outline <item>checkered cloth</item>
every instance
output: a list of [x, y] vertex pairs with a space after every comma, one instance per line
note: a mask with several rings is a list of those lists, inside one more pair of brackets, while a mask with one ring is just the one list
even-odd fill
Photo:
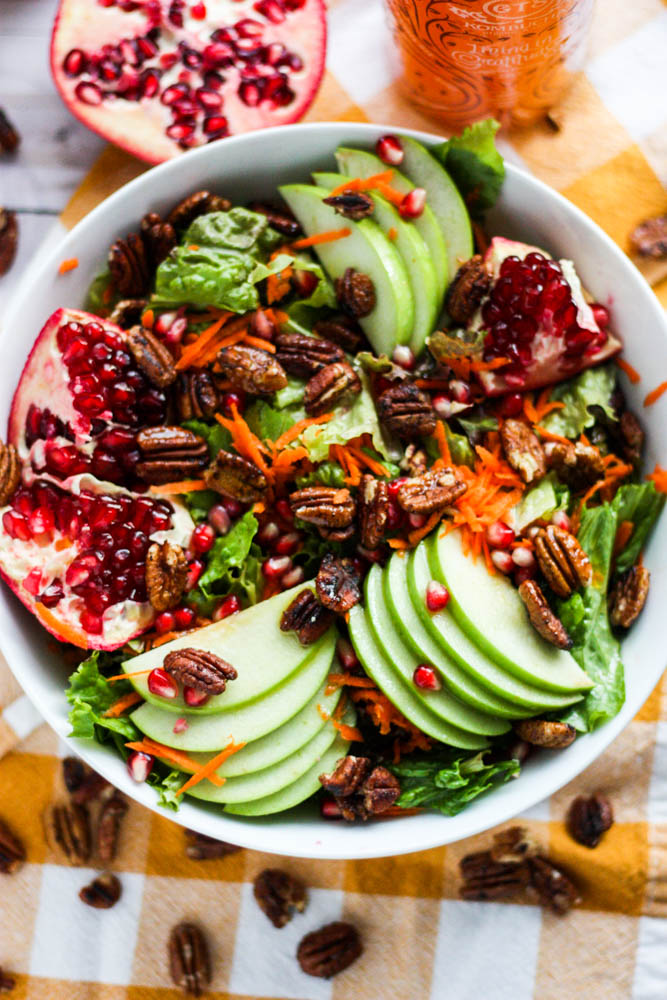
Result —
[[[559, 1000], [563, 995], [601, 1000], [663, 1000], [667, 994], [667, 690], [663, 682], [611, 748], [575, 781], [521, 819], [548, 852], [570, 872], [582, 891], [582, 905], [561, 919], [532, 906], [507, 903], [464, 903], [458, 899], [458, 860], [490, 841], [490, 835], [399, 859], [323, 863], [242, 852], [219, 861], [195, 862], [185, 858], [183, 830], [168, 819], [132, 804], [126, 819], [116, 869], [124, 887], [121, 901], [112, 911], [94, 911], [82, 905], [76, 895], [94, 872], [66, 867], [46, 847], [41, 827], [41, 812], [62, 790], [59, 758], [67, 751], [44, 725], [0, 761], [0, 812], [26, 841], [29, 862], [13, 877], [0, 876], [0, 964], [17, 974], [16, 998], [35, 1000], [165, 1000], [181, 995], [170, 985], [165, 958], [168, 929], [178, 918], [197, 920], [212, 944], [213, 998], [303, 998], [307, 1000], [441, 1000]], [[596, 12], [589, 63], [560, 109], [561, 132], [539, 126], [503, 141], [503, 153], [570, 197], [627, 250], [627, 234], [642, 218], [665, 210], [667, 175], [667, 8], [657, 0], [605, 0]], [[328, 72], [308, 120], [372, 120], [432, 130], [434, 125], [402, 99], [389, 58], [390, 44], [379, 0], [331, 2]], [[301, 974], [294, 957], [298, 939], [308, 931], [339, 917], [357, 924], [366, 944], [362, 958], [330, 983]], [[253, 902], [251, 880], [266, 865], [280, 866], [301, 876], [309, 887], [308, 910], [278, 932]], [[146, 168], [114, 148], [106, 149], [67, 207], [61, 219], [68, 228], [110, 192]], [[574, 794], [604, 792], [612, 801], [617, 821], [594, 852], [577, 845], [564, 832], [563, 817]], [[29, 728], [29, 708], [12, 706], [21, 693], [5, 666], [0, 664], [0, 705], [11, 706], [0, 720], [0, 749]], [[666, 282], [656, 291], [667, 306]]]

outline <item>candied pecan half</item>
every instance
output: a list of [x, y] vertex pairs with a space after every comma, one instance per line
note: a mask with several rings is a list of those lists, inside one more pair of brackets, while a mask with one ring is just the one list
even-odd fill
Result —
[[184, 421], [195, 419], [211, 419], [217, 410], [220, 402], [219, 394], [211, 375], [207, 370], [178, 373], [174, 391], [174, 397], [179, 420]]
[[589, 558], [573, 534], [554, 525], [549, 525], [539, 531], [534, 541], [536, 557], [541, 570], [554, 593], [563, 598], [567, 597], [575, 590], [590, 583], [592, 576], [592, 568]]
[[129, 330], [126, 337], [126, 345], [140, 370], [144, 373], [151, 384], [159, 388], [167, 388], [176, 380], [177, 374], [174, 364], [174, 359], [168, 348], [149, 330], [137, 324]]
[[372, 279], [367, 275], [350, 267], [345, 270], [343, 276], [335, 280], [335, 292], [339, 305], [344, 312], [356, 319], [362, 318], [371, 313], [376, 304], [376, 294]]
[[203, 190], [190, 194], [176, 205], [169, 214], [166, 221], [176, 230], [186, 230], [193, 220], [202, 215], [220, 211], [225, 212], [231, 208], [231, 203], [226, 198], [213, 194], [206, 190]]
[[117, 852], [118, 842], [122, 821], [128, 808], [127, 800], [120, 792], [116, 791], [102, 804], [99, 815], [96, 834], [97, 855], [100, 862], [106, 865], [114, 860]]
[[315, 582], [317, 594], [321, 604], [337, 614], [344, 614], [360, 601], [361, 597], [360, 577], [351, 559], [335, 557], [330, 553], [326, 553], [320, 565]]
[[440, 511], [453, 503], [466, 492], [467, 488], [466, 484], [458, 478], [454, 469], [448, 467], [439, 469], [432, 469], [418, 477], [407, 479], [402, 483], [397, 492], [396, 497], [399, 506], [408, 513], [429, 514]]
[[329, 978], [349, 967], [362, 953], [363, 947], [358, 931], [354, 926], [346, 922], [336, 921], [306, 935], [299, 944], [297, 951], [297, 959], [301, 968], [306, 974], [321, 978]]
[[287, 207], [279, 210], [268, 204], [257, 201], [252, 201], [248, 206], [251, 210], [263, 215], [266, 217], [271, 227], [283, 235], [293, 237], [301, 234], [301, 228], [298, 222]]
[[0, 506], [6, 505], [14, 494], [21, 480], [21, 465], [17, 450], [14, 445], [6, 445], [0, 440]]
[[406, 447], [403, 459], [400, 464], [401, 468], [408, 472], [413, 477], [417, 477], [426, 473], [428, 466], [428, 461], [426, 451], [413, 442]]
[[644, 442], [645, 436], [644, 432], [637, 418], [632, 412], [625, 410], [621, 415], [619, 421], [619, 430], [622, 442], [623, 455], [627, 461], [637, 464], [640, 460]]
[[338, 761], [334, 771], [328, 774], [324, 773], [319, 776], [319, 780], [324, 790], [338, 797], [348, 797], [357, 792], [365, 779], [370, 773], [372, 766], [370, 758], [348, 755]]
[[334, 620], [333, 613], [322, 605], [310, 589], [304, 589], [295, 597], [284, 611], [281, 617], [280, 626], [281, 631], [286, 632], [292, 631], [296, 632], [300, 644], [305, 646], [312, 644], [324, 635]]
[[580, 898], [577, 888], [564, 872], [557, 868], [548, 858], [541, 856], [529, 858], [528, 863], [530, 870], [530, 887], [535, 893], [541, 905], [547, 907], [558, 915], [563, 915], [569, 911], [574, 904], [580, 902]]
[[437, 421], [430, 397], [410, 381], [403, 381], [386, 389], [379, 397], [376, 404], [379, 417], [391, 433], [404, 440], [430, 435], [434, 432]]
[[252, 503], [261, 499], [267, 488], [268, 483], [265, 475], [256, 465], [240, 456], [230, 452], [220, 450], [204, 474], [205, 481], [210, 488], [236, 499], [243, 503]]
[[4, 153], [13, 153], [17, 149], [20, 142], [20, 136], [2, 108], [0, 108], [0, 151]]
[[333, 542], [340, 543], [348, 540], [354, 536], [355, 532], [355, 527], [353, 523], [343, 528], [334, 528], [330, 529], [322, 526], [318, 526], [318, 531], [321, 538]]
[[630, 235], [630, 241], [634, 249], [640, 256], [658, 259], [667, 256], [667, 214], [660, 216], [646, 219], [635, 228]]
[[354, 521], [355, 511], [355, 504], [348, 489], [322, 486], [309, 486], [296, 491], [289, 495], [289, 503], [294, 516], [306, 522], [330, 528], [339, 528], [346, 527]]
[[124, 297], [135, 298], [140, 297], [147, 291], [149, 283], [149, 269], [144, 244], [140, 236], [135, 233], [129, 233], [125, 239], [118, 239], [112, 245], [109, 252], [108, 261], [112, 286], [115, 292]]
[[572, 744], [576, 738], [577, 733], [574, 727], [566, 723], [554, 721], [535, 719], [524, 719], [515, 723], [514, 728], [519, 737], [532, 745], [548, 749], [562, 749]]
[[91, 836], [88, 810], [84, 805], [72, 803], [54, 804], [47, 812], [45, 818], [47, 840], [54, 849], [60, 849], [69, 864], [76, 866], [85, 865], [91, 855]]
[[310, 378], [306, 385], [304, 393], [304, 404], [307, 415], [318, 416], [331, 410], [334, 406], [347, 401], [353, 396], [361, 392], [362, 386], [360, 378], [351, 366], [346, 361], [337, 361], [322, 368]]
[[259, 906], [276, 928], [282, 928], [292, 919], [293, 911], [303, 912], [306, 905], [306, 896], [305, 887], [301, 880], [290, 874], [280, 869], [265, 869], [256, 876], [253, 883], [253, 890], [254, 896]]
[[372, 198], [363, 192], [357, 192], [353, 190], [345, 190], [341, 194], [333, 195], [323, 199], [323, 203], [333, 207], [336, 213], [346, 218], [357, 221], [367, 217], [373, 213], [374, 205]]
[[377, 765], [361, 786], [361, 791], [363, 795], [363, 805], [369, 816], [380, 815], [393, 806], [400, 794], [400, 783], [396, 776], [385, 767]]
[[109, 321], [118, 325], [123, 329], [128, 329], [140, 323], [142, 316], [148, 305], [148, 300], [145, 298], [121, 299], [109, 315]]
[[537, 436], [527, 424], [520, 420], [509, 418], [502, 423], [500, 430], [500, 436], [506, 459], [510, 465], [518, 472], [525, 483], [530, 484], [544, 477], [546, 473], [546, 462], [544, 450]]
[[493, 843], [490, 851], [493, 861], [507, 863], [518, 863], [537, 853], [537, 844], [529, 835], [526, 829], [520, 826], [514, 826], [498, 832], [493, 835]]
[[239, 852], [242, 848], [231, 843], [220, 841], [208, 836], [189, 829], [185, 830], [186, 841], [185, 854], [192, 860], [207, 860], [218, 859]]
[[16, 981], [14, 977], [5, 972], [1, 966], [0, 969], [0, 993], [8, 993], [13, 991], [16, 985]]
[[559, 479], [568, 485], [576, 492], [583, 491], [599, 479], [603, 477], [605, 469], [603, 459], [598, 448], [585, 445], [581, 442], [571, 443], [552, 442], [545, 450], [548, 467], [556, 472]]
[[19, 869], [25, 860], [26, 856], [25, 848], [23, 844], [8, 827], [3, 820], [0, 819], [0, 872], [6, 874], [11, 874]]
[[628, 629], [633, 624], [643, 609], [649, 590], [650, 576], [649, 572], [643, 565], [634, 565], [617, 580], [610, 593], [610, 618], [612, 625]]
[[267, 351], [245, 345], [238, 344], [222, 349], [218, 354], [217, 359], [223, 375], [231, 382], [233, 386], [253, 395], [269, 395], [287, 386], [287, 376], [281, 362]]
[[528, 886], [531, 876], [530, 869], [526, 860], [501, 861], [494, 859], [491, 851], [486, 850], [468, 854], [461, 859], [459, 866], [464, 882], [459, 891], [461, 898], [472, 901], [479, 901], [510, 898], [520, 893]]
[[612, 805], [606, 796], [596, 794], [589, 796], [578, 796], [572, 802], [569, 808], [566, 821], [568, 830], [574, 840], [583, 845], [592, 848], [597, 846], [602, 836], [612, 825], [614, 821]]
[[182, 922], [171, 929], [168, 944], [169, 967], [172, 981], [188, 995], [201, 996], [210, 982], [210, 962], [207, 942], [200, 928], [188, 922]]
[[85, 904], [98, 909], [110, 909], [119, 901], [121, 894], [121, 885], [118, 879], [114, 874], [107, 872], [98, 876], [90, 883], [82, 888], [79, 893], [79, 897]]
[[280, 331], [276, 336], [274, 341], [277, 349], [276, 357], [284, 369], [291, 374], [301, 377], [307, 378], [315, 374], [327, 365], [337, 361], [343, 361], [345, 357], [344, 351], [336, 343], [313, 336], [285, 331]]
[[157, 213], [147, 213], [141, 221], [140, 230], [144, 243], [150, 267], [153, 271], [163, 262], [178, 242], [174, 227], [168, 222], [164, 222]]
[[364, 474], [361, 479], [357, 497], [359, 516], [359, 527], [362, 546], [369, 550], [375, 549], [383, 540], [387, 525], [389, 506], [388, 488], [385, 481], [376, 479], [368, 474]]
[[348, 755], [337, 763], [335, 770], [330, 774], [323, 774], [318, 777], [324, 790], [332, 794], [344, 820], [351, 822], [359, 819], [365, 821], [373, 816], [381, 814], [394, 805], [400, 793], [400, 782], [389, 770], [380, 765], [373, 767], [369, 758]]
[[540, 636], [550, 643], [561, 649], [570, 649], [573, 643], [565, 628], [560, 620], [551, 609], [539, 585], [533, 580], [522, 581], [518, 589], [519, 594], [527, 610], [529, 620]]
[[195, 477], [208, 464], [209, 452], [206, 442], [202, 437], [183, 427], [175, 425], [143, 428], [137, 435], [136, 441], [141, 453], [141, 461], [136, 464], [136, 474], [143, 480], [152, 484], [158, 484]]
[[460, 267], [449, 286], [445, 301], [445, 305], [450, 317], [454, 322], [465, 326], [472, 317], [491, 286], [493, 280], [484, 265], [482, 256], [478, 254], [471, 258]]
[[153, 542], [147, 551], [145, 576], [148, 599], [154, 610], [161, 612], [177, 606], [185, 591], [188, 572], [187, 561], [184, 550], [179, 545], [166, 541], [162, 543]]
[[356, 353], [363, 337], [362, 331], [356, 321], [342, 313], [339, 313], [326, 319], [318, 320], [313, 326], [312, 330], [317, 336], [334, 343], [351, 353]]
[[229, 663], [212, 652], [198, 649], [191, 647], [170, 651], [165, 657], [163, 664], [164, 670], [185, 686], [210, 695], [218, 695], [224, 692], [228, 681], [236, 679], [238, 675], [236, 669]]
[[15, 212], [0, 207], [0, 276], [4, 275], [10, 268], [14, 260], [17, 248], [18, 240], [18, 220]]

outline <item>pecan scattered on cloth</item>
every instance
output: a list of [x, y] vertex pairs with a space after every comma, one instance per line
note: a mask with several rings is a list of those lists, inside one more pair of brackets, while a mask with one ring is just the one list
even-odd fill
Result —
[[630, 235], [630, 242], [637, 254], [643, 257], [658, 259], [667, 256], [667, 214], [644, 220], [633, 231]]
[[471, 853], [460, 860], [459, 866], [464, 882], [460, 889], [461, 898], [472, 901], [480, 901], [510, 898], [522, 892], [530, 883], [530, 869], [525, 859], [506, 861], [495, 860], [490, 850]]
[[218, 409], [220, 400], [218, 391], [211, 376], [208, 371], [179, 372], [175, 385], [174, 397], [179, 418], [182, 422], [193, 419], [200, 419], [210, 420]]
[[493, 836], [493, 842], [490, 851], [491, 856], [494, 861], [506, 863], [517, 863], [538, 852], [538, 846], [524, 827], [514, 826], [497, 832]]
[[537, 856], [529, 859], [529, 863], [531, 874], [530, 890], [534, 892], [539, 903], [561, 916], [566, 914], [573, 905], [581, 901], [577, 888], [567, 875], [544, 856]]
[[0, 151], [4, 153], [13, 153], [17, 149], [20, 142], [20, 137], [18, 132], [10, 121], [2, 108], [0, 108]]
[[613, 626], [628, 628], [633, 624], [643, 609], [649, 591], [650, 577], [649, 571], [643, 565], [635, 565], [617, 580], [610, 593], [610, 619]]
[[592, 576], [592, 567], [589, 559], [579, 542], [573, 534], [554, 525], [549, 525], [539, 531], [534, 540], [536, 558], [543, 574], [554, 593], [563, 598], [567, 597], [575, 590], [590, 583]]
[[298, 222], [288, 209], [284, 208], [279, 210], [268, 204], [256, 201], [249, 203], [248, 207], [253, 211], [263, 215], [267, 218], [270, 226], [277, 231], [286, 236], [294, 237], [301, 233], [301, 228]]
[[85, 904], [98, 909], [110, 909], [119, 901], [121, 894], [121, 885], [118, 879], [114, 874], [107, 872], [98, 876], [90, 883], [82, 888], [79, 893], [79, 897]]
[[78, 757], [68, 756], [62, 760], [62, 771], [64, 784], [68, 792], [72, 793], [81, 787], [86, 776], [86, 768], [83, 762]]
[[169, 967], [172, 981], [188, 995], [201, 996], [210, 982], [210, 963], [208, 947], [203, 933], [199, 927], [186, 921], [173, 927], [170, 933], [168, 944]]
[[324, 790], [332, 794], [344, 820], [352, 822], [358, 819], [363, 821], [383, 813], [394, 805], [400, 793], [400, 782], [388, 769], [380, 765], [373, 767], [371, 761], [367, 758], [348, 755], [339, 762], [332, 773], [319, 775], [319, 779]]
[[596, 794], [589, 796], [579, 796], [574, 799], [569, 808], [567, 816], [567, 828], [574, 840], [583, 845], [592, 848], [597, 846], [602, 836], [614, 823], [613, 810], [609, 799], [605, 796]]
[[361, 478], [357, 497], [361, 543], [364, 548], [372, 551], [382, 542], [387, 526], [389, 507], [389, 500], [387, 484], [384, 480], [379, 480], [368, 474], [364, 474]]
[[355, 516], [355, 503], [348, 489], [322, 486], [305, 487], [290, 494], [289, 499], [290, 508], [295, 516], [306, 522], [330, 528], [343, 528], [351, 524]]
[[154, 270], [163, 262], [177, 243], [177, 237], [174, 227], [168, 222], [164, 222], [158, 214], [153, 212], [147, 214], [141, 219], [140, 232], [143, 239], [150, 267]]
[[311, 589], [303, 589], [290, 603], [281, 616], [280, 627], [281, 631], [286, 632], [295, 631], [301, 645], [306, 646], [313, 643], [323, 636], [333, 622], [334, 616], [332, 612], [318, 601]]
[[139, 369], [143, 372], [150, 383], [159, 388], [168, 388], [176, 379], [177, 375], [172, 354], [166, 346], [148, 330], [138, 324], [129, 330], [126, 337], [126, 344]]
[[363, 336], [361, 329], [353, 318], [341, 313], [325, 319], [319, 320], [314, 324], [312, 329], [314, 334], [339, 346], [351, 353], [356, 353]]
[[454, 322], [465, 326], [472, 317], [483, 299], [491, 287], [492, 279], [485, 267], [481, 255], [477, 254], [471, 258], [459, 268], [449, 286], [445, 301], [445, 305], [450, 317]]
[[404, 440], [431, 435], [435, 430], [437, 421], [430, 397], [410, 381], [403, 381], [386, 389], [379, 397], [376, 404], [379, 418], [391, 433]]
[[532, 745], [548, 749], [563, 749], [572, 744], [576, 738], [577, 733], [575, 727], [563, 722], [535, 719], [526, 719], [515, 722], [514, 728], [519, 737]]
[[123, 329], [128, 329], [140, 323], [142, 316], [148, 305], [148, 300], [144, 298], [121, 299], [109, 315], [109, 321], [118, 325]]
[[0, 506], [6, 505], [14, 494], [21, 480], [21, 465], [17, 450], [14, 445], [6, 445], [0, 440]]
[[239, 846], [210, 837], [187, 828], [185, 832], [186, 842], [185, 853], [188, 858], [198, 861], [219, 859], [241, 851]]
[[396, 497], [399, 506], [408, 513], [429, 514], [440, 511], [453, 503], [467, 491], [466, 483], [459, 479], [454, 469], [446, 467], [441, 469], [432, 469], [418, 477], [407, 479], [402, 483], [397, 492]]
[[25, 860], [26, 856], [25, 848], [23, 844], [19, 839], [9, 828], [4, 821], [0, 819], [0, 872], [6, 874], [11, 874], [19, 869]]
[[219, 695], [225, 691], [227, 682], [237, 678], [237, 671], [232, 665], [212, 652], [189, 647], [180, 649], [171, 651], [166, 656], [163, 663], [164, 670], [178, 681], [185, 686], [210, 695]]
[[306, 385], [304, 393], [304, 404], [306, 412], [309, 416], [318, 416], [329, 411], [335, 406], [346, 401], [361, 392], [362, 386], [360, 378], [348, 362], [338, 361], [321, 368], [317, 373], [310, 378]]
[[329, 340], [303, 334], [287, 331], [280, 331], [276, 336], [274, 341], [277, 349], [276, 358], [287, 372], [297, 376], [307, 378], [315, 374], [325, 366], [345, 359], [345, 354], [341, 347]]
[[91, 855], [91, 837], [89, 815], [86, 807], [82, 804], [68, 803], [54, 804], [45, 814], [45, 821], [47, 840], [53, 849], [59, 849], [70, 865], [78, 866], [86, 864]]
[[282, 928], [292, 919], [293, 911], [303, 912], [306, 905], [306, 896], [305, 887], [301, 880], [283, 870], [270, 868], [264, 870], [257, 875], [253, 884], [253, 891], [255, 899], [262, 910], [276, 928]]
[[209, 450], [205, 440], [197, 434], [183, 427], [175, 425], [144, 428], [137, 433], [136, 441], [141, 453], [141, 459], [136, 466], [136, 474], [144, 481], [153, 484], [167, 483], [172, 481], [196, 477], [209, 462]]
[[105, 778], [97, 772], [91, 769], [87, 769], [84, 777], [80, 784], [71, 792], [71, 801], [76, 804], [83, 805], [96, 800], [110, 787]]
[[336, 557], [327, 552], [320, 565], [315, 582], [318, 597], [322, 605], [328, 608], [336, 614], [344, 614], [361, 600], [361, 591], [360, 576], [351, 559]]
[[346, 313], [356, 319], [362, 318], [371, 313], [376, 304], [376, 294], [372, 279], [367, 275], [350, 267], [345, 270], [343, 275], [335, 281], [335, 294], [340, 307]]
[[184, 551], [179, 545], [166, 541], [162, 543], [153, 542], [147, 551], [145, 576], [148, 598], [155, 611], [165, 611], [178, 605], [185, 590], [188, 572], [187, 561]]
[[500, 436], [506, 459], [510, 466], [517, 471], [526, 484], [531, 484], [544, 477], [547, 471], [545, 453], [543, 448], [537, 436], [527, 424], [520, 420], [509, 418], [502, 423], [500, 430]]
[[169, 214], [166, 221], [177, 230], [186, 230], [193, 220], [201, 215], [221, 211], [228, 211], [231, 207], [231, 202], [224, 197], [213, 194], [206, 189], [190, 194], [176, 205]]
[[231, 382], [233, 386], [253, 395], [269, 395], [287, 386], [287, 376], [281, 362], [267, 351], [245, 345], [237, 344], [222, 349], [218, 354], [217, 359], [223, 375]]
[[0, 276], [4, 275], [10, 268], [15, 258], [18, 242], [18, 221], [16, 213], [7, 209], [0, 207]]
[[253, 503], [261, 499], [266, 491], [268, 484], [266, 477], [262, 471], [253, 463], [234, 453], [220, 450], [204, 473], [205, 482], [211, 489], [236, 499], [243, 503]]
[[545, 450], [548, 467], [554, 470], [560, 480], [570, 486], [575, 492], [584, 491], [591, 485], [604, 476], [605, 468], [602, 456], [598, 448], [585, 445], [580, 442], [566, 444], [559, 442], [552, 442]]
[[144, 242], [137, 233], [129, 233], [125, 239], [118, 239], [112, 245], [109, 252], [108, 263], [111, 279], [111, 284], [115, 292], [123, 297], [136, 298], [143, 296], [148, 289], [149, 283], [149, 269]]
[[96, 834], [97, 857], [102, 864], [106, 865], [112, 862], [116, 856], [122, 821], [128, 809], [128, 802], [123, 794], [115, 790], [112, 795], [102, 803], [98, 819]]
[[9, 993], [13, 991], [16, 985], [16, 981], [14, 977], [5, 972], [1, 966], [0, 969], [0, 993]]
[[317, 930], [306, 935], [299, 944], [297, 951], [297, 959], [302, 970], [308, 975], [328, 979], [347, 968], [362, 954], [363, 948], [360, 936], [356, 928], [347, 922], [338, 921], [326, 925]]
[[372, 198], [363, 192], [357, 192], [353, 190], [347, 190], [337, 195], [332, 195], [323, 199], [323, 203], [333, 207], [336, 213], [346, 218], [357, 221], [367, 217], [373, 213], [374, 206]]
[[533, 580], [524, 580], [518, 588], [519, 595], [525, 606], [531, 623], [541, 637], [548, 642], [561, 649], [570, 649], [573, 643], [565, 628], [560, 620], [551, 609], [539, 585]]

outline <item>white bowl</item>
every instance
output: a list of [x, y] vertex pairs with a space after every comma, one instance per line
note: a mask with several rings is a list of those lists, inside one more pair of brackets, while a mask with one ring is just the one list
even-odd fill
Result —
[[[326, 123], [288, 126], [246, 134], [204, 147], [150, 170], [115, 193], [77, 225], [43, 263], [31, 282], [22, 288], [6, 313], [1, 343], [4, 360], [0, 374], [0, 421], [4, 425], [15, 386], [34, 339], [51, 312], [61, 306], [81, 306], [88, 283], [102, 266], [112, 240], [136, 228], [139, 219], [149, 210], [161, 211], [195, 189], [210, 188], [240, 202], [273, 195], [277, 184], [307, 179], [311, 170], [335, 169], [333, 152], [338, 144], [371, 146], [389, 128], [370, 124]], [[623, 644], [627, 691], [626, 704], [616, 718], [596, 732], [579, 738], [569, 749], [529, 760], [520, 778], [479, 799], [455, 818], [425, 813], [390, 822], [356, 826], [322, 820], [311, 806], [285, 816], [254, 820], [232, 817], [186, 801], [173, 820], [215, 838], [268, 852], [332, 859], [363, 858], [406, 853], [448, 843], [480, 832], [521, 813], [565, 784], [591, 763], [633, 717], [659, 679], [665, 665], [663, 609], [667, 606], [667, 518], [662, 519], [644, 555], [652, 576], [650, 596], [642, 616]], [[555, 255], [574, 259], [585, 284], [597, 299], [612, 306], [614, 327], [627, 344], [627, 357], [644, 378], [637, 388], [623, 380], [630, 406], [640, 415], [647, 432], [646, 467], [667, 463], [667, 395], [650, 409], [642, 410], [642, 396], [667, 373], [667, 323], [652, 291], [616, 245], [578, 209], [542, 183], [508, 163], [501, 199], [489, 218], [489, 231], [543, 246]], [[4, 585], [0, 590], [0, 646], [18, 680], [50, 725], [92, 766], [126, 794], [151, 809], [158, 809], [153, 788], [135, 783], [116, 754], [91, 742], [68, 739], [68, 707], [64, 694], [68, 671], [53, 647], [53, 642]], [[63, 276], [57, 274], [60, 261], [77, 256], [80, 267]], [[438, 136], [403, 130], [430, 145], [438, 141]]]

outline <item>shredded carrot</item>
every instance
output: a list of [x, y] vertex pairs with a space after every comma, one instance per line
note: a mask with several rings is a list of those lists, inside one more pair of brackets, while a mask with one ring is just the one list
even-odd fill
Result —
[[316, 706], [317, 710], [320, 717], [325, 723], [329, 721], [331, 717], [329, 713], [319, 704]]
[[79, 265], [79, 259], [75, 257], [73, 258], [63, 260], [59, 266], [58, 271], [60, 274], [64, 274], [70, 271], [76, 269]]
[[405, 194], [392, 187], [387, 183], [378, 180], [374, 185], [374, 189], [377, 190], [380, 195], [391, 204], [397, 207], [403, 202], [406, 196]]
[[492, 371], [504, 367], [509, 363], [510, 359], [502, 357], [494, 358], [488, 361], [478, 360], [471, 360], [471, 370], [478, 372], [487, 371]]
[[231, 406], [232, 416], [231, 420], [218, 414], [215, 415], [217, 421], [224, 427], [230, 431], [235, 448], [241, 455], [258, 466], [266, 476], [270, 478], [270, 471], [262, 453], [268, 451], [265, 445], [252, 432], [244, 419], [238, 412], [237, 406], [233, 402]]
[[624, 520], [619, 525], [616, 534], [613, 554], [616, 555], [623, 550], [632, 536], [634, 529], [634, 523], [629, 520]]
[[150, 648], [156, 648], [164, 644], [169, 642], [173, 639], [183, 635], [183, 632], [179, 631], [171, 631], [158, 635], [153, 635], [148, 641], [147, 649]]
[[288, 266], [278, 273], [269, 275], [266, 280], [266, 292], [267, 302], [271, 304], [284, 298], [288, 295], [291, 289], [290, 279], [294, 273], [292, 266]]
[[214, 342], [221, 329], [233, 314], [230, 311], [222, 315], [211, 325], [201, 332], [197, 338], [192, 344], [188, 345], [175, 365], [175, 367], [178, 371], [189, 368], [193, 363], [210, 343]]
[[330, 191], [329, 196], [334, 196], [349, 191], [355, 192], [374, 189], [380, 183], [389, 183], [393, 176], [393, 170], [389, 169], [364, 179], [360, 178], [356, 178], [346, 181]]
[[351, 233], [350, 227], [344, 227], [340, 229], [327, 231], [297, 240], [291, 244], [291, 248], [296, 250], [332, 242], [348, 237]]
[[605, 466], [605, 475], [588, 489], [581, 499], [580, 504], [581, 508], [599, 491], [608, 488], [614, 487], [617, 482], [622, 479], [633, 471], [633, 466], [629, 464], [621, 462], [615, 454], [610, 454], [604, 457], [603, 462]]
[[533, 399], [533, 393], [526, 393], [523, 398], [523, 407], [524, 413], [531, 424], [539, 424], [544, 417], [549, 413], [555, 410], [563, 408], [565, 404], [560, 401], [549, 402], [549, 396], [552, 390], [548, 387], [540, 393], [536, 403]]
[[636, 384], [641, 381], [641, 377], [634, 367], [624, 359], [617, 356], [614, 360], [616, 365], [626, 374], [632, 384]]
[[280, 451], [297, 438], [310, 426], [327, 423], [333, 417], [333, 413], [326, 413], [316, 417], [307, 418], [293, 424], [291, 428], [280, 436], [274, 444], [274, 452]]
[[104, 717], [118, 717], [128, 708], [143, 700], [142, 696], [138, 692], [134, 691], [122, 697], [118, 700], [103, 713]]
[[408, 534], [408, 539], [412, 547], [416, 546], [418, 542], [429, 534], [441, 520], [442, 512], [433, 512], [423, 526], [414, 530]]
[[425, 389], [442, 390], [448, 389], [450, 384], [450, 380], [445, 378], [418, 378], [413, 381], [417, 387]]
[[199, 245], [194, 244], [190, 244], [188, 248], [193, 251], [197, 251], [200, 249]]
[[395, 550], [407, 550], [411, 548], [410, 542], [405, 539], [401, 538], [391, 538], [386, 541], [390, 547]]
[[650, 392], [646, 396], [643, 403], [644, 407], [648, 407], [657, 401], [667, 390], [667, 380], [663, 382]]
[[154, 322], [154, 313], [152, 309], [146, 309], [143, 313], [141, 317], [141, 325], [149, 329], [152, 329]]
[[214, 784], [224, 784], [225, 779], [219, 778], [215, 773], [218, 768], [230, 757], [243, 748], [246, 744], [245, 742], [237, 743], [231, 742], [228, 746], [206, 764], [197, 770], [192, 776], [176, 793], [177, 796], [182, 794], [203, 780], [207, 778]]
[[533, 429], [540, 436], [547, 440], [570, 445], [572, 442], [567, 438], [554, 432], [552, 432], [541, 426], [536, 425]]
[[335, 729], [338, 730], [343, 738], [352, 742], [363, 742], [363, 736], [358, 728], [350, 726], [338, 721], [332, 720], [332, 724]]
[[387, 233], [388, 237], [391, 241], [395, 241], [398, 236], [398, 232], [396, 228], [392, 226], [389, 229]]
[[325, 693], [330, 695], [338, 688], [346, 686], [364, 688], [374, 688], [375, 684], [370, 677], [363, 676], [359, 676], [347, 673], [332, 673], [327, 676], [328, 685]]
[[138, 671], [118, 674], [105, 678], [110, 683], [128, 679], [132, 677], [141, 676], [151, 673], [153, 668], [147, 668], [147, 669]]
[[368, 455], [363, 449], [364, 445], [360, 442], [358, 438], [353, 439], [345, 446], [358, 463], [367, 468], [378, 477], [388, 477], [389, 473], [386, 467], [379, 461]]
[[184, 480], [176, 482], [163, 484], [158, 484], [150, 486], [150, 493], [158, 495], [173, 495], [190, 492], [194, 492], [209, 489], [204, 480]]
[[646, 476], [647, 479], [654, 482], [655, 488], [662, 493], [667, 493], [667, 470], [662, 468], [660, 465], [656, 464], [653, 472]]
[[[150, 754], [152, 756], [162, 758], [186, 770], [193, 770], [197, 772], [201, 769], [199, 764], [183, 752], [160, 743], [144, 736], [140, 741], [126, 743], [125, 746], [130, 749]], [[223, 785], [223, 780], [215, 776], [217, 780], [211, 779], [213, 783], [219, 786]]]
[[276, 353], [276, 348], [273, 343], [263, 338], [252, 336], [250, 334], [246, 334], [244, 338], [244, 343], [272, 354]]
[[35, 605], [35, 614], [52, 634], [57, 638], [83, 649], [87, 649], [89, 644], [88, 637], [84, 632], [60, 620], [44, 605], [38, 601]]
[[443, 421], [438, 421], [433, 435], [437, 443], [439, 450], [441, 459], [446, 465], [450, 465], [452, 461], [449, 446], [447, 441], [445, 427]]
[[259, 514], [264, 512], [266, 508], [266, 504], [262, 501], [258, 501], [253, 504], [252, 511], [253, 514]]

